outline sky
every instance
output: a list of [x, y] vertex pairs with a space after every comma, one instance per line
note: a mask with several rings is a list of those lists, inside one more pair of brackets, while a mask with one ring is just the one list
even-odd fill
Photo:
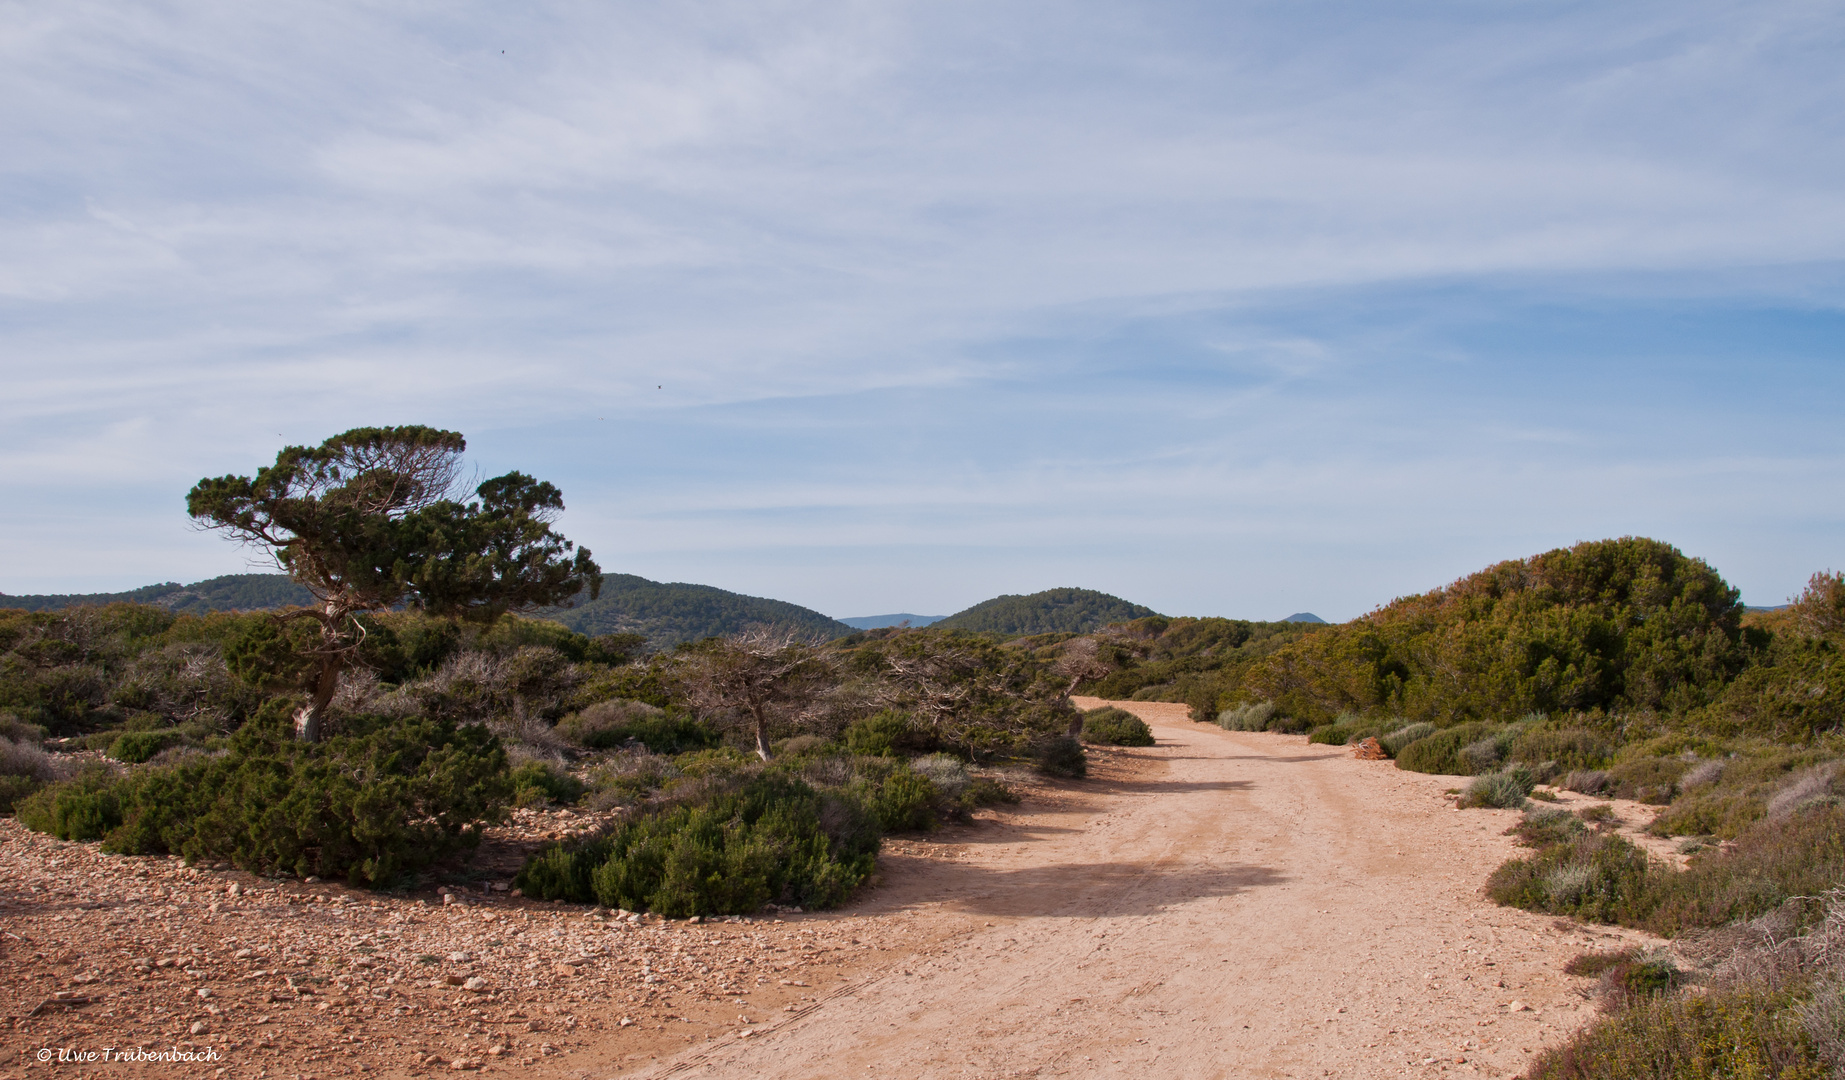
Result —
[[313, 444], [353, 426], [422, 423], [464, 432], [482, 476], [519, 468], [564, 489], [561, 529], [610, 570], [790, 600], [836, 616], [954, 612], [993, 595], [1072, 585], [1109, 591], [1168, 614], [1345, 619], [1499, 561], [1606, 536], [1651, 535], [1712, 563], [1753, 604], [1785, 603], [1817, 569], [1845, 569], [1845, 7], [1813, 2], [1090, 3], [1086, 2], [410, 3], [16, 0], [0, 13], [0, 592], [88, 592], [248, 571], [253, 554], [192, 526], [183, 496], [200, 477], [253, 472], [286, 444]]

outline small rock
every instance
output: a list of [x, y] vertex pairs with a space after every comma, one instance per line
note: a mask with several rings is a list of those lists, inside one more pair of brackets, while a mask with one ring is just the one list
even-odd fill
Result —
[[247, 948], [242, 948], [237, 950], [233, 953], [233, 957], [237, 959], [248, 959], [255, 955], [254, 950]]
[[702, 922], [702, 916], [695, 915], [688, 918], [688, 924], [698, 924]]
[[459, 951], [450, 954], [448, 958], [450, 962], [461, 963], [467, 963], [472, 961], [473, 957], [468, 953], [464, 951]]
[[517, 898], [524, 896], [522, 889], [516, 888], [510, 889], [510, 896]]
[[233, 882], [226, 888], [226, 894], [234, 898], [241, 896], [243, 891], [240, 884]]
[[631, 1018], [624, 1016], [618, 1020], [618, 1026], [623, 1027], [631, 1026], [634, 1022]]
[[462, 987], [470, 992], [481, 993], [487, 992], [490, 986], [489, 981], [484, 978], [477, 976], [467, 979]]
[[1513, 1012], [1518, 1012], [1531, 1011], [1531, 1007], [1521, 1001], [1514, 1000], [1508, 1004], [1508, 1009]]
[[563, 962], [558, 962], [553, 965], [554, 974], [561, 976], [572, 976], [576, 974], [576, 969], [573, 965]]
[[476, 1070], [482, 1068], [482, 1063], [476, 1060], [464, 1058], [459, 1058], [450, 1063], [450, 1069], [455, 1071]]
[[443, 981], [448, 985], [455, 986], [461, 986], [467, 981], [465, 976], [457, 974], [450, 974], [443, 977]]
[[191, 1035], [196, 1036], [207, 1034], [209, 1031], [209, 1025], [203, 1021], [197, 1021], [192, 1024], [189, 1029]]
[[213, 996], [211, 990], [203, 988], [199, 988], [195, 993], [199, 999], [209, 999]]
[[453, 905], [458, 902], [456, 897], [451, 893], [444, 893], [441, 898], [444, 905]]
[[311, 875], [304, 878], [302, 883], [311, 885], [320, 883], [322, 879], [317, 876]]

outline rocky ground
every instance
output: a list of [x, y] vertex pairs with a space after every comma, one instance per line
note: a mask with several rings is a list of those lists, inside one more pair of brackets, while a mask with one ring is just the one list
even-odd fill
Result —
[[777, 912], [749, 919], [669, 921], [621, 912], [532, 902], [512, 895], [510, 873], [533, 843], [591, 827], [593, 819], [567, 812], [525, 813], [489, 839], [473, 869], [506, 874], [408, 897], [373, 894], [319, 881], [271, 880], [224, 868], [190, 868], [174, 858], [110, 856], [91, 845], [58, 842], [0, 818], [0, 1009], [5, 1035], [0, 1077], [54, 1076], [106, 1058], [113, 1074], [186, 1074], [252, 1077], [402, 1076], [472, 1070], [571, 1075], [592, 1043], [596, 1063], [649, 1061], [710, 1037], [747, 1036], [764, 1020], [808, 1007], [853, 972], [894, 952], [906, 953], [930, 936], [904, 919]]

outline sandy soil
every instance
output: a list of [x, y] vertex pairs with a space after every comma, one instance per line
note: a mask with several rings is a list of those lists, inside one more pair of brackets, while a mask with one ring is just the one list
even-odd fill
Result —
[[1229, 733], [1185, 719], [1183, 706], [1120, 702], [1153, 724], [1157, 747], [1094, 751], [1089, 780], [1029, 787], [1024, 803], [969, 824], [887, 844], [878, 886], [845, 911], [699, 924], [632, 921], [485, 892], [386, 899], [327, 886], [187, 869], [168, 859], [116, 859], [0, 824], [0, 1008], [7, 1020], [0, 1078], [102, 1071], [35, 1060], [42, 1048], [173, 1047], [216, 1054], [204, 1064], [109, 1068], [112, 1075], [413, 1076], [472, 1069], [537, 1077], [1013, 1077], [1017, 1076], [1354, 1077], [1519, 1072], [1533, 1053], [1589, 1019], [1588, 982], [1560, 971], [1575, 953], [1641, 939], [1499, 908], [1479, 897], [1485, 875], [1518, 850], [1503, 834], [1516, 812], [1452, 809], [1454, 778], [1415, 775], [1289, 736]]
[[644, 1076], [861, 1077], [1157, 1076], [1162, 1077], [1373, 1077], [1465, 1072], [1504, 1077], [1592, 1016], [1586, 981], [1562, 974], [1562, 964], [1579, 952], [1639, 939], [1496, 907], [1479, 896], [1485, 875], [1518, 850], [1503, 833], [1517, 812], [1452, 809], [1451, 779], [1407, 773], [1296, 737], [1231, 733], [1188, 721], [1180, 705], [1118, 702], [1151, 723], [1157, 747], [1104, 754], [1095, 775], [926, 861], [900, 855], [875, 907], [906, 911], [951, 933], [942, 943], [748, 1039], [726, 1038], [640, 1072]]

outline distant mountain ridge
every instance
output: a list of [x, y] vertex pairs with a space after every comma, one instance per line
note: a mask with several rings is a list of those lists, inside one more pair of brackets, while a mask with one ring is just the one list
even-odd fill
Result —
[[[853, 632], [853, 627], [805, 607], [777, 600], [745, 596], [705, 585], [654, 582], [631, 574], [605, 574], [600, 599], [589, 603], [581, 593], [576, 608], [544, 610], [536, 614], [591, 636], [609, 633], [640, 633], [652, 649], [668, 648], [682, 641], [737, 634], [758, 626], [784, 627], [805, 636], [833, 639]], [[40, 611], [122, 602], [156, 605], [184, 614], [264, 610], [304, 605], [313, 601], [307, 590], [281, 574], [225, 575], [188, 585], [170, 582], [118, 593], [0, 596], [0, 607]]]
[[1278, 621], [1294, 623], [1308, 623], [1323, 624], [1327, 621], [1310, 612], [1298, 612]]
[[925, 616], [908, 613], [896, 613], [898, 614], [842, 618], [838, 620], [848, 626], [861, 630], [877, 629], [900, 626], [905, 624], [917, 628], [930, 625], [943, 620], [946, 616]]
[[833, 639], [853, 632], [854, 627], [813, 610], [788, 602], [742, 595], [711, 586], [682, 583], [662, 583], [627, 574], [605, 574], [599, 599], [590, 602], [580, 593], [577, 607], [544, 611], [538, 614], [583, 634], [642, 633], [651, 649], [667, 648], [684, 641], [737, 634], [756, 627], [784, 628], [806, 636]]
[[74, 606], [96, 606], [122, 602], [154, 605], [187, 614], [240, 610], [260, 610], [309, 604], [313, 599], [307, 590], [280, 573], [225, 575], [186, 585], [173, 582], [147, 586], [121, 593], [13, 595], [0, 594], [0, 607], [33, 611], [57, 610]]
[[1055, 588], [1028, 595], [1003, 595], [976, 605], [934, 623], [939, 628], [1021, 635], [1061, 632], [1090, 633], [1112, 623], [1157, 615], [1154, 610], [1099, 591], [1077, 588]]

